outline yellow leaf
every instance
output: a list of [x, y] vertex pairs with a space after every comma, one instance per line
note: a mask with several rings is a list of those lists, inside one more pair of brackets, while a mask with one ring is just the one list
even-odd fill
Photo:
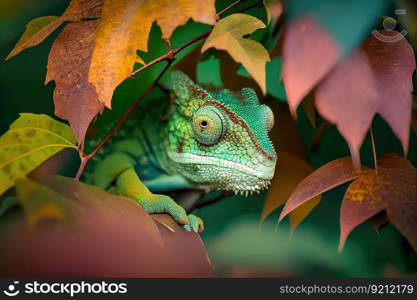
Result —
[[144, 63], [142, 59], [137, 56], [136, 50], [147, 51], [148, 37], [152, 25], [155, 20], [161, 28], [163, 38], [168, 39], [176, 27], [185, 24], [191, 17], [196, 21], [208, 24], [216, 24], [215, 0], [202, 1], [198, 0], [179, 0], [175, 1], [167, 0], [154, 1], [148, 0], [109, 0], [104, 3], [102, 17], [95, 36], [95, 44], [88, 79], [96, 88], [99, 95], [99, 100], [109, 108], [111, 107], [111, 100], [114, 90], [121, 82], [127, 78], [136, 62]]
[[61, 17], [55, 16], [50, 16], [40, 17], [32, 20], [27, 24], [26, 29], [14, 48], [7, 57], [6, 61], [26, 49], [37, 45], [44, 41], [46, 38], [66, 21], [78, 21], [82, 17], [82, 13], [85, 11], [102, 5], [102, 0], [72, 0], [64, 13]]
[[75, 138], [71, 130], [66, 124], [58, 122], [46, 115], [39, 115], [26, 113], [22, 113], [18, 119], [11, 124], [10, 128], [0, 139], [0, 195], [13, 186], [15, 181], [19, 178], [23, 178], [30, 172], [48, 158], [65, 148], [78, 148], [75, 144]]
[[63, 23], [63, 19], [59, 17], [55, 16], [47, 16], [43, 17], [40, 17], [32, 20], [26, 25], [26, 29], [14, 48], [7, 57], [6, 60], [7, 60], [16, 55], [22, 51], [27, 48], [32, 47], [40, 43]]
[[257, 42], [243, 37], [261, 28], [265, 28], [265, 24], [255, 17], [239, 13], [231, 15], [219, 21], [216, 25], [203, 46], [202, 51], [203, 52], [212, 47], [221, 50], [227, 51], [236, 62], [242, 63], [245, 68], [259, 85], [264, 93], [266, 92], [266, 77], [265, 72], [266, 62], [270, 61], [269, 55], [264, 46]]

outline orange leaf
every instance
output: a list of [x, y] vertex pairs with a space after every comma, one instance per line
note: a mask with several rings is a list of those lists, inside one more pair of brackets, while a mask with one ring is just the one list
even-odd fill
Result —
[[148, 38], [151, 27], [154, 21], [159, 24], [164, 38], [168, 39], [176, 27], [185, 24], [191, 17], [196, 21], [208, 24], [215, 24], [216, 16], [214, 0], [203, 1], [193, 0], [179, 0], [174, 2], [169, 0], [154, 1], [148, 0], [109, 0], [104, 3], [101, 20], [96, 33], [94, 45], [94, 49], [88, 76], [88, 80], [96, 89], [100, 103], [104, 103], [106, 107], [111, 108], [111, 101], [114, 89], [130, 74], [135, 63], [144, 63], [142, 59], [137, 56], [136, 50], [147, 51]]
[[350, 232], [358, 225], [374, 216], [381, 211], [386, 210], [388, 218], [408, 240], [416, 252], [417, 250], [417, 236], [414, 229], [417, 228], [417, 169], [412, 166], [410, 162], [398, 155], [394, 154], [387, 154], [382, 157], [377, 170], [369, 170], [363, 171], [360, 177], [351, 183], [346, 192], [341, 206], [340, 219], [341, 232], [339, 245], [339, 249], [342, 249], [346, 239]]
[[325, 192], [330, 190], [340, 185], [359, 177], [360, 174], [356, 172], [349, 157], [344, 157], [328, 163], [316, 170], [303, 180], [292, 193], [281, 213], [279, 220], [280, 221], [288, 214], [305, 203], [320, 195]]
[[297, 186], [308, 174], [312, 172], [312, 168], [305, 159], [300, 158], [291, 153], [280, 151], [278, 162], [276, 168], [276, 172], [272, 180], [271, 185], [263, 209], [261, 216], [261, 222], [271, 213], [286, 202], [289, 198], [291, 194]]
[[290, 223], [291, 231], [294, 232], [296, 228], [310, 213], [319, 203], [321, 199], [321, 195], [316, 197], [315, 197], [309, 201], [301, 205], [290, 213], [289, 214]]

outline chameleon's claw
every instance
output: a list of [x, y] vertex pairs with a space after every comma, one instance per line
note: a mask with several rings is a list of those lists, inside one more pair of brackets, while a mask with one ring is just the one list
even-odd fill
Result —
[[143, 197], [138, 196], [135, 200], [141, 205], [144, 210], [151, 214], [154, 213], [166, 213], [170, 215], [173, 219], [187, 231], [201, 232], [204, 230], [203, 221], [199, 218], [193, 215], [187, 215], [183, 207], [179, 205], [171, 198], [165, 195], [160, 195], [152, 194], [151, 196]]
[[203, 221], [199, 218], [191, 214], [187, 216], [189, 217], [188, 218], [189, 222], [192, 229], [195, 233], [202, 232], [204, 230]]

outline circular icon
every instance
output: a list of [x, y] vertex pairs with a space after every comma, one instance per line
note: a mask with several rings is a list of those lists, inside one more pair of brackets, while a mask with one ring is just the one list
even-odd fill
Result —
[[394, 18], [390, 17], [388, 17], [383, 20], [383, 24], [382, 24], [385, 30], [391, 31], [394, 30], [397, 24], [397, 22]]

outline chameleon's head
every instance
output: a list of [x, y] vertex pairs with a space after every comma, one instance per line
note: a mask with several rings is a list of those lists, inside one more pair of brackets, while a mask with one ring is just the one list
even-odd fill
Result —
[[258, 191], [266, 187], [273, 176], [276, 162], [276, 153], [267, 133], [273, 128], [274, 118], [272, 111], [268, 106], [260, 104], [254, 90], [246, 88], [235, 94], [227, 90], [217, 91], [208, 91], [193, 83], [187, 76], [180, 72], [174, 71], [171, 76], [171, 85], [176, 101], [175, 109], [169, 120], [168, 157], [180, 173], [189, 180], [205, 188], [230, 190], [235, 192]]

